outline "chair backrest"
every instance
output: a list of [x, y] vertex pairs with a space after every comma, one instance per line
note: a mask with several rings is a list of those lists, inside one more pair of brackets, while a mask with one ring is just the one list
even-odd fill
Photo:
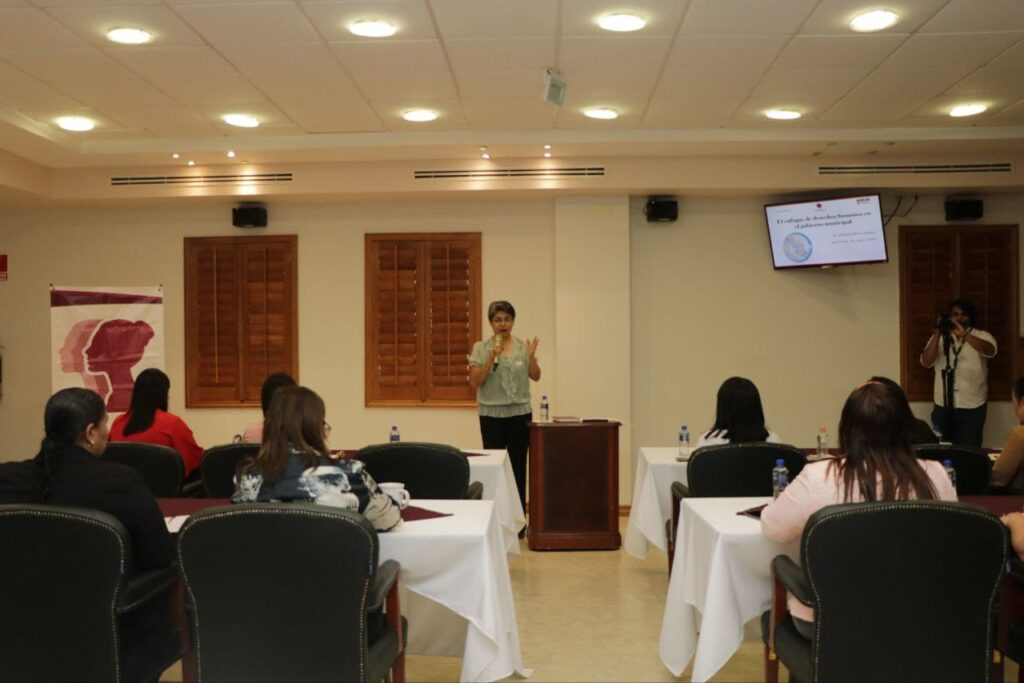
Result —
[[125, 528], [111, 515], [97, 511], [51, 505], [0, 505], [0, 624], [0, 681], [120, 681], [124, 679], [122, 647], [118, 635], [116, 600], [124, 574], [130, 563], [130, 546]]
[[892, 501], [829, 506], [810, 516], [801, 540], [801, 559], [816, 602], [812, 661], [818, 662], [814, 680], [877, 681], [986, 681], [991, 660], [993, 613], [1009, 548], [1007, 529], [994, 514], [972, 505], [939, 501]]
[[234, 480], [237, 469], [240, 463], [247, 458], [254, 458], [259, 452], [261, 444], [243, 443], [233, 443], [212, 447], [206, 451], [200, 463], [200, 469], [203, 485], [207, 496], [213, 498], [230, 498], [234, 491]]
[[378, 482], [403, 482], [413, 499], [461, 499], [465, 497], [470, 477], [468, 458], [458, 449], [447, 445], [429, 443], [399, 442], [367, 446], [357, 452], [355, 458], [364, 462], [366, 471]]
[[991, 485], [992, 469], [993, 464], [987, 453], [983, 450], [963, 446], [944, 444], [926, 444], [914, 446], [914, 453], [918, 458], [938, 461], [951, 460], [953, 468], [956, 472], [956, 488], [958, 495], [983, 495], [987, 493]]
[[798, 449], [791, 445], [760, 442], [749, 442], [701, 447], [690, 456], [687, 468], [687, 482], [691, 497], [747, 497], [772, 495], [772, 471], [778, 459], [784, 459], [791, 481], [797, 476], [806, 464], [806, 456]]
[[178, 553], [190, 607], [199, 681], [365, 681], [367, 642], [365, 610], [368, 590], [378, 565], [378, 534], [361, 514], [336, 508], [300, 503], [257, 503], [209, 509], [190, 518], [179, 532]]
[[165, 446], [138, 442], [109, 442], [102, 456], [104, 460], [123, 464], [137, 470], [154, 496], [167, 498], [179, 496], [184, 478], [184, 461], [181, 455], [173, 449]]

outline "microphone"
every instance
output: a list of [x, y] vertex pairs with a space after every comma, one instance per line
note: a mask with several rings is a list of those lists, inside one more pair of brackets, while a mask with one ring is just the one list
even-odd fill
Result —
[[[501, 347], [503, 342], [502, 335], [496, 333], [495, 338], [495, 348]], [[492, 371], [497, 369], [499, 363], [499, 359], [500, 354], [496, 355], [493, 360]]]

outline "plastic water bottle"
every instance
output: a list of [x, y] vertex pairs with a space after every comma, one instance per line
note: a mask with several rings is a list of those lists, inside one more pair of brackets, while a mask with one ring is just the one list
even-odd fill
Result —
[[784, 459], [777, 459], [776, 464], [772, 471], [772, 479], [773, 499], [777, 499], [785, 489], [789, 481], [789, 472]]
[[389, 442], [395, 443], [400, 441], [400, 436], [399, 429], [397, 425], [392, 425], [390, 430], [389, 437]]
[[690, 453], [690, 437], [687, 425], [682, 425], [679, 432], [678, 443], [678, 454], [679, 458], [687, 458]]
[[829, 456], [829, 437], [827, 429], [825, 426], [821, 426], [818, 431], [817, 438], [817, 447], [816, 452], [817, 458], [823, 458]]
[[955, 490], [957, 479], [956, 471], [954, 468], [951, 460], [947, 459], [943, 461], [943, 463], [946, 472]]
[[550, 414], [549, 403], [547, 395], [542, 395], [540, 403], [540, 422], [550, 422]]

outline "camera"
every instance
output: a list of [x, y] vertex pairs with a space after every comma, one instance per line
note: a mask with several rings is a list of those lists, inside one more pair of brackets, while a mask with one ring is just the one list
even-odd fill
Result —
[[956, 326], [956, 325], [952, 320], [950, 311], [943, 311], [940, 316], [936, 326], [940, 333], [945, 334], [952, 333]]

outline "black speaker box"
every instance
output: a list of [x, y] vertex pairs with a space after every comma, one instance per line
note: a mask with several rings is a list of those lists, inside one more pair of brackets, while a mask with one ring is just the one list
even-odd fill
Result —
[[232, 209], [232, 220], [233, 226], [241, 228], [262, 228], [267, 226], [267, 211], [265, 207], [251, 206], [240, 206]]
[[945, 202], [945, 221], [964, 221], [980, 219], [983, 215], [983, 201], [980, 199], [964, 198], [947, 198]]
[[648, 222], [673, 222], [677, 220], [678, 216], [678, 203], [676, 199], [671, 197], [659, 197], [653, 196], [648, 199], [644, 212]]

